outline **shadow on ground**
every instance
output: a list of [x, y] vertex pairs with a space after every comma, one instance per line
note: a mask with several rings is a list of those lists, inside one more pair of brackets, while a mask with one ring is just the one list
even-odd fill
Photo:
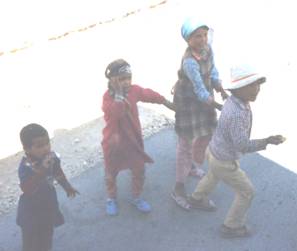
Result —
[[[102, 162], [98, 164], [78, 177], [73, 179], [72, 183], [80, 190], [81, 196], [73, 200], [68, 200], [63, 192], [59, 190], [60, 205], [66, 219], [66, 224], [56, 230], [53, 251], [69, 250], [74, 251], [119, 251], [123, 250], [132, 251], [251, 251], [292, 251], [297, 249], [296, 232], [297, 234], [296, 213], [297, 176], [285, 168], [257, 154], [249, 154], [241, 160], [242, 167], [248, 174], [253, 182], [256, 189], [256, 196], [249, 211], [249, 224], [254, 228], [254, 235], [248, 239], [226, 240], [218, 236], [218, 229], [233, 198], [232, 191], [224, 185], [220, 184], [211, 196], [216, 202], [219, 208], [217, 212], [211, 213], [196, 211], [186, 212], [176, 206], [169, 196], [175, 179], [175, 153], [176, 137], [173, 130], [164, 130], [145, 141], [146, 149], [155, 160], [155, 164], [147, 168], [147, 174], [144, 197], [153, 204], [153, 212], [148, 215], [143, 215], [136, 211], [127, 201], [130, 195], [130, 179], [129, 172], [120, 173], [118, 181], [120, 214], [116, 217], [112, 218], [106, 216], [104, 210], [105, 195]], [[13, 251], [20, 250], [20, 232], [15, 223], [15, 211], [0, 219], [0, 251]], [[192, 192], [196, 183], [195, 178], [189, 178], [188, 190]]]

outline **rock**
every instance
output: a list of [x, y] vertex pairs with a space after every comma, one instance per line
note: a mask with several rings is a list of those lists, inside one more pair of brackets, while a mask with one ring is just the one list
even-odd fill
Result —
[[75, 144], [76, 144], [82, 141], [78, 138], [75, 138], [73, 142]]

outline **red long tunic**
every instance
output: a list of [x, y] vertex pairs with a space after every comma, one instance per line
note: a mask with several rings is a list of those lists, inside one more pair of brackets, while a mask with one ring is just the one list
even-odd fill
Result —
[[123, 169], [141, 167], [148, 162], [152, 163], [153, 161], [144, 151], [144, 147], [143, 142], [141, 126], [139, 119], [137, 104], [138, 101], [161, 104], [165, 101], [164, 97], [150, 89], [145, 89], [137, 85], [132, 85], [129, 90], [126, 101], [115, 101], [107, 90], [103, 97], [103, 103], [102, 108], [106, 125], [103, 131], [103, 137], [102, 144], [105, 164], [105, 168], [110, 168], [110, 171], [117, 172]]

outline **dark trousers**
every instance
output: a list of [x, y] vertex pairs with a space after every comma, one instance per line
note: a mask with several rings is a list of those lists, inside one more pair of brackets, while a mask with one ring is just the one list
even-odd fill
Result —
[[43, 227], [27, 228], [22, 228], [22, 235], [23, 247], [22, 251], [46, 251], [51, 250], [52, 246], [53, 232], [53, 226], [41, 226]]

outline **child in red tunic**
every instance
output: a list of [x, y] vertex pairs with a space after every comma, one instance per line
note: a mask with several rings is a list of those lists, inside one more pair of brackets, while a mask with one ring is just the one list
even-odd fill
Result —
[[132, 193], [133, 197], [131, 202], [139, 210], [146, 213], [151, 211], [151, 205], [140, 197], [143, 188], [145, 176], [145, 171], [144, 164], [154, 162], [144, 151], [142, 134], [137, 105], [139, 101], [166, 105], [169, 109], [173, 109], [171, 102], [167, 101], [164, 97], [150, 89], [145, 89], [137, 85], [131, 85], [131, 72], [130, 65], [124, 60], [118, 59], [108, 65], [105, 74], [109, 81], [108, 88], [103, 97], [103, 103], [102, 108], [106, 125], [103, 131], [103, 138], [102, 143], [105, 165], [105, 179], [108, 197], [106, 204], [106, 211], [108, 215], [118, 215], [118, 206], [116, 200], [117, 193], [116, 178], [119, 171], [130, 168], [132, 175]]

